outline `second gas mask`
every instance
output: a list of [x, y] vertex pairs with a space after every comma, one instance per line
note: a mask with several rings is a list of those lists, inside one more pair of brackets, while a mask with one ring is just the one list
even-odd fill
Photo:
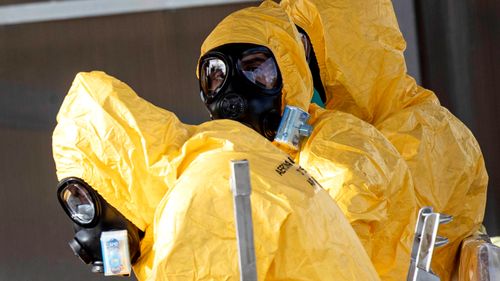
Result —
[[78, 257], [86, 264], [92, 264], [92, 271], [98, 273], [105, 273], [105, 275], [126, 275], [130, 274], [130, 265], [135, 263], [140, 255], [140, 239], [143, 237], [144, 233], [128, 220], [117, 210], [106, 202], [97, 192], [81, 179], [77, 178], [65, 178], [58, 184], [57, 196], [61, 205], [66, 213], [71, 219], [73, 223], [75, 234], [74, 238], [69, 242], [69, 246]]
[[209, 51], [199, 61], [199, 77], [201, 92], [201, 98], [209, 111], [212, 119], [230, 119], [238, 121], [252, 128], [270, 140], [274, 140], [281, 118], [281, 100], [282, 80], [277, 63], [272, 53], [268, 48], [251, 44], [227, 44]]

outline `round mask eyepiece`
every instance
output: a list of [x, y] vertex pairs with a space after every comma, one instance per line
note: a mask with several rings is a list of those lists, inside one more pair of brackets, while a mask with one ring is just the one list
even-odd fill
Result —
[[218, 54], [213, 54], [215, 55], [210, 55], [202, 59], [200, 66], [199, 73], [199, 81], [202, 92], [207, 98], [214, 98], [224, 85], [227, 79], [228, 75], [228, 66], [223, 56]]
[[84, 227], [89, 227], [96, 224], [100, 210], [99, 201], [96, 195], [90, 186], [82, 180], [78, 178], [68, 178], [62, 180], [59, 184], [57, 192], [58, 199], [62, 207], [73, 222]]
[[237, 62], [237, 67], [244, 77], [250, 82], [260, 88], [267, 91], [262, 92], [265, 93], [268, 91], [274, 92], [273, 90], [281, 90], [281, 83], [279, 71], [277, 63], [272, 54], [266, 47], [257, 47], [255, 48], [250, 48], [241, 54]]

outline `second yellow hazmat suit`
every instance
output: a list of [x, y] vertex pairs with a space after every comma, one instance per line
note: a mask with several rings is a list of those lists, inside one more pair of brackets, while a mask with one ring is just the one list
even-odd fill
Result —
[[110, 204], [146, 234], [141, 244], [141, 256], [133, 268], [139, 280], [239, 280], [238, 259], [232, 195], [229, 184], [230, 173], [229, 160], [249, 159], [252, 189], [252, 214], [254, 227], [258, 280], [380, 280], [355, 233], [342, 212], [323, 189], [286, 155], [254, 131], [236, 122], [227, 120], [213, 121], [197, 126], [184, 125], [170, 112], [156, 107], [137, 96], [127, 85], [101, 72], [78, 74], [57, 115], [58, 124], [53, 134], [53, 152], [59, 179], [71, 176], [81, 178], [89, 184]]
[[273, 2], [264, 2], [262, 5], [238, 11], [223, 19], [202, 44], [201, 57], [212, 49], [231, 43], [249, 43], [267, 47], [272, 51], [279, 67], [283, 81], [282, 104], [300, 106], [311, 114], [312, 135], [305, 141], [298, 153], [287, 150], [330, 194], [339, 205], [351, 223], [362, 242], [379, 274], [389, 280], [402, 280], [407, 274], [410, 258], [411, 246], [417, 213], [416, 201], [411, 176], [404, 160], [390, 142], [376, 129], [371, 125], [350, 114], [331, 110], [325, 110], [313, 105], [307, 108], [313, 93], [312, 80], [297, 31], [285, 11]]
[[441, 107], [435, 95], [430, 91], [416, 85], [414, 79], [407, 75], [404, 57], [405, 42], [401, 34], [390, 0], [284, 0], [280, 3], [291, 15], [295, 23], [309, 35], [318, 62], [321, 79], [326, 92], [326, 106], [353, 114], [372, 124], [384, 134], [406, 160], [411, 171], [416, 191], [419, 206], [433, 206], [435, 211], [453, 215], [454, 222], [440, 227], [440, 235], [450, 238], [450, 244], [437, 250], [433, 259], [432, 269], [444, 280], [449, 280], [458, 248], [462, 240], [476, 231], [483, 220], [486, 197], [487, 176], [482, 155], [478, 144], [469, 130], [445, 108]]

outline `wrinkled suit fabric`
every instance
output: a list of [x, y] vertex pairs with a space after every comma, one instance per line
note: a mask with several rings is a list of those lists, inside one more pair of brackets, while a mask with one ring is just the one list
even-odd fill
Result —
[[303, 29], [309, 36], [318, 61], [321, 79], [326, 92], [326, 107], [352, 114], [372, 124], [393, 144], [409, 166], [413, 180], [419, 207], [432, 206], [435, 211], [454, 216], [454, 222], [440, 227], [440, 235], [450, 238], [450, 244], [436, 250], [431, 268], [444, 280], [449, 280], [452, 273], [457, 252], [462, 240], [476, 231], [481, 224], [484, 215], [488, 177], [479, 145], [468, 128], [440, 104], [434, 93], [417, 85], [414, 79], [407, 74], [403, 51], [406, 47], [390, 0], [282, 0], [281, 4], [289, 13], [295, 23]]

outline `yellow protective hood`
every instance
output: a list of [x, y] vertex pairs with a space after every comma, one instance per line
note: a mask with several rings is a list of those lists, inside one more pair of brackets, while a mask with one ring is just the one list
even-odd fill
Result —
[[265, 46], [271, 50], [277, 61], [282, 76], [283, 86], [282, 95], [283, 93], [282, 108], [286, 105], [294, 106], [298, 107], [307, 112], [313, 93], [313, 88], [311, 75], [305, 58], [305, 54], [296, 28], [291, 22], [287, 14], [276, 3], [269, 1], [265, 1], [258, 7], [250, 7], [233, 13], [220, 22], [205, 40], [201, 48], [201, 53], [200, 57], [212, 49], [230, 43], [248, 43]]
[[438, 103], [433, 93], [422, 88], [418, 88], [413, 78], [406, 75], [406, 66], [403, 53], [406, 44], [399, 29], [392, 5], [391, 0], [284, 0], [280, 3], [290, 14], [294, 22], [304, 30], [310, 38], [319, 66], [321, 78], [327, 97], [326, 107], [336, 109], [350, 113], [370, 123], [375, 124], [384, 119], [392, 113], [413, 104], [425, 101]]
[[78, 73], [57, 115], [57, 125], [53, 134], [53, 154], [59, 180], [68, 177], [78, 177], [83, 179], [95, 189], [105, 200], [119, 211], [140, 229], [144, 230], [153, 222], [154, 212], [159, 202], [177, 178], [176, 168], [171, 161], [189, 135], [189, 127], [181, 123], [174, 114], [154, 106], [136, 95], [127, 85], [100, 72]]
[[442, 106], [432, 92], [417, 86], [414, 80], [407, 75], [403, 53], [405, 43], [400, 32], [391, 2], [387, 0], [284, 0], [280, 3], [291, 15], [295, 23], [308, 33], [317, 57], [322, 81], [328, 96], [327, 107], [351, 113], [374, 125], [396, 148], [410, 168], [419, 207], [432, 206], [435, 211], [452, 215], [455, 221], [440, 228], [440, 235], [450, 238], [449, 244], [436, 250], [432, 268], [443, 280], [449, 280], [454, 267], [454, 263], [461, 241], [476, 231], [482, 222], [485, 206], [488, 177], [479, 145], [467, 127]]

